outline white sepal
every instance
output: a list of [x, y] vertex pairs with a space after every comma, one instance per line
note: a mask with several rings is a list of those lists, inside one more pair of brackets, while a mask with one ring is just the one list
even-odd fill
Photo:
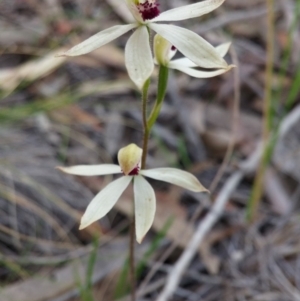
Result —
[[150, 178], [163, 181], [177, 185], [191, 191], [198, 192], [209, 191], [204, 187], [202, 185], [195, 176], [188, 172], [173, 168], [154, 168], [156, 169], [142, 170], [141, 169], [140, 174]]
[[154, 64], [149, 42], [149, 35], [146, 26], [141, 26], [135, 31], [129, 39], [126, 45], [125, 50], [125, 62], [128, 72], [130, 79], [136, 84], [139, 89], [142, 89], [146, 81], [151, 75], [154, 68]]
[[192, 18], [199, 17], [212, 11], [219, 7], [225, 0], [206, 0], [208, 1], [197, 2], [197, 3], [179, 7], [161, 13], [160, 15], [153, 19], [148, 22], [170, 21], [177, 21], [184, 20]]
[[132, 180], [132, 176], [124, 176], [110, 183], [99, 192], [93, 199], [88, 206], [81, 220], [80, 228], [78, 229], [83, 229], [104, 216], [110, 211], [120, 197], [123, 192], [127, 187]]
[[[169, 62], [169, 68], [177, 69], [176, 66], [187, 67], [191, 67], [189, 68], [196, 67], [197, 67], [197, 65], [189, 59], [184, 57]], [[227, 42], [215, 47], [215, 49], [219, 54], [222, 57], [224, 57], [227, 53], [229, 50], [231, 43], [232, 42]]]
[[197, 67], [197, 65], [189, 59], [184, 57], [182, 58], [181, 58], [171, 61], [170, 62], [168, 66], [170, 67], [168, 68], [176, 69], [175, 65], [176, 66], [187, 67], [191, 68], [193, 67]]
[[141, 243], [144, 237], [150, 228], [152, 226], [156, 209], [156, 200], [154, 191], [150, 184], [141, 176], [134, 176], [134, 200], [135, 206], [136, 238], [138, 243]]
[[232, 65], [231, 65], [226, 69], [220, 69], [213, 71], [203, 71], [187, 67], [183, 67], [179, 65], [174, 65], [173, 63], [171, 67], [169, 64], [169, 68], [172, 68], [178, 70], [191, 76], [197, 78], [209, 78], [217, 76], [223, 74], [227, 72], [232, 68], [236, 66]]
[[173, 45], [185, 56], [194, 62], [197, 66], [207, 68], [227, 68], [228, 66], [226, 62], [218, 53], [212, 45], [195, 33], [191, 31], [184, 28], [172, 25], [158, 24], [150, 23], [149, 27], [169, 41]]
[[231, 45], [231, 42], [225, 42], [227, 43], [223, 43], [219, 45], [216, 47], [215, 48], [217, 52], [218, 52], [221, 57], [224, 57], [227, 53], [228, 52]]
[[97, 176], [111, 174], [116, 174], [121, 173], [121, 169], [119, 165], [109, 164], [102, 164], [98, 165], [80, 165], [68, 167], [57, 167], [57, 169], [69, 174], [83, 176]]
[[85, 54], [90, 52], [108, 43], [129, 31], [134, 28], [137, 27], [137, 24], [130, 24], [126, 25], [117, 25], [104, 30], [96, 34], [62, 54], [62, 56], [76, 56]]

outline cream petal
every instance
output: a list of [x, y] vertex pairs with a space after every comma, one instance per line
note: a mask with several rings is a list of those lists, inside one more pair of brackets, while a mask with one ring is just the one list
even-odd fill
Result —
[[156, 169], [142, 170], [141, 169], [140, 174], [154, 179], [163, 181], [177, 185], [191, 191], [198, 192], [208, 191], [207, 189], [202, 186], [202, 185], [195, 176], [188, 172], [173, 168], [154, 168]]
[[221, 57], [224, 57], [227, 53], [228, 52], [231, 45], [231, 42], [225, 42], [227, 43], [223, 43], [216, 47], [215, 48], [217, 52], [218, 52]]
[[99, 165], [80, 165], [68, 167], [55, 167], [58, 169], [66, 173], [74, 175], [85, 176], [95, 176], [111, 174], [116, 174], [121, 173], [121, 169], [119, 165], [109, 164], [101, 164]]
[[125, 50], [125, 62], [128, 72], [130, 79], [136, 84], [139, 89], [142, 89], [146, 81], [151, 75], [154, 68], [154, 64], [149, 42], [149, 34], [146, 26], [141, 26], [135, 31], [129, 39], [126, 45]]
[[136, 232], [136, 238], [138, 243], [141, 243], [144, 237], [150, 228], [152, 226], [156, 209], [156, 200], [154, 191], [150, 184], [141, 176], [134, 176], [134, 194], [135, 210]]
[[200, 78], [209, 78], [220, 75], [227, 72], [234, 67], [235, 67], [234, 65], [230, 65], [227, 69], [220, 69], [213, 71], [203, 71], [191, 68], [178, 66], [174, 65], [172, 67], [168, 66], [171, 68], [176, 69], [193, 77]]
[[195, 33], [191, 31], [184, 28], [172, 25], [156, 24], [150, 23], [149, 27], [169, 41], [173, 45], [185, 56], [194, 62], [198, 66], [206, 68], [227, 68], [228, 66], [226, 62], [218, 53], [212, 45]]
[[62, 56], [76, 56], [88, 53], [108, 43], [129, 31], [134, 28], [137, 27], [137, 24], [129, 24], [127, 25], [117, 25], [104, 30], [96, 34], [62, 54]]
[[151, 22], [168, 21], [178, 21], [197, 17], [201, 16], [210, 12], [214, 10], [220, 6], [225, 0], [206, 0], [208, 1], [204, 1], [172, 9], [165, 12], [163, 12], [157, 17], [151, 20], [149, 21]]
[[189, 59], [184, 57], [185, 58], [180, 58], [169, 62], [169, 63], [168, 67], [174, 69], [176, 69], [175, 66], [188, 67], [192, 68], [193, 67], [197, 67], [197, 65]]
[[127, 187], [132, 180], [132, 176], [124, 176], [112, 182], [102, 189], [94, 198], [90, 203], [87, 208], [81, 220], [81, 224], [79, 229], [83, 229], [104, 216], [110, 211], [120, 197], [123, 192]]
[[[175, 65], [176, 66], [187, 67], [193, 68], [191, 67], [197, 67], [197, 65], [189, 59], [184, 57], [169, 62], [169, 68], [176, 69]], [[221, 57], [224, 57], [227, 53], [230, 47], [231, 43], [232, 42], [227, 42], [215, 47], [215, 49]]]

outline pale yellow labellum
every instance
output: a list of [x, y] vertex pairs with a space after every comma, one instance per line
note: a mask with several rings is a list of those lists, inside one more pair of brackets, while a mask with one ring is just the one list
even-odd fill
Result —
[[125, 175], [128, 175], [134, 168], [138, 167], [139, 164], [141, 160], [142, 154], [142, 149], [135, 144], [132, 143], [127, 146], [120, 149], [118, 153], [118, 161], [122, 171]]
[[167, 66], [170, 58], [169, 53], [172, 46], [172, 44], [161, 36], [157, 34], [154, 38], [154, 52], [156, 60], [159, 66], [160, 65]]

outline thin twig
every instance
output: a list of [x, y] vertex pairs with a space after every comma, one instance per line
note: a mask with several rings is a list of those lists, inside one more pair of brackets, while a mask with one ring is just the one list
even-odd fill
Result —
[[299, 290], [290, 283], [289, 279], [285, 276], [283, 272], [278, 265], [274, 259], [274, 258], [271, 257], [269, 267], [272, 273], [274, 280], [276, 280], [281, 287], [291, 296], [293, 300], [298, 301], [300, 301], [300, 294]]
[[237, 136], [238, 128], [239, 115], [240, 103], [240, 77], [238, 65], [239, 65], [238, 60], [238, 56], [233, 45], [230, 50], [231, 55], [233, 64], [237, 66], [233, 71], [234, 77], [234, 100], [232, 114], [232, 122], [231, 126], [232, 130], [231, 138], [228, 146], [226, 152], [224, 159], [220, 167], [209, 188], [211, 194], [215, 190], [227, 167], [229, 163], [234, 150], [235, 142]]
[[267, 40], [267, 54], [266, 75], [266, 79], [264, 95], [264, 107], [263, 130], [264, 156], [262, 156], [261, 161], [258, 168], [255, 179], [251, 198], [249, 203], [248, 214], [248, 219], [250, 220], [254, 219], [260, 199], [261, 199], [263, 187], [263, 180], [267, 165], [268, 161], [267, 157], [268, 147], [268, 142], [271, 134], [272, 122], [272, 118], [271, 114], [272, 108], [272, 86], [273, 72], [274, 50], [274, 0], [266, 0], [267, 2], [268, 13], [267, 14], [268, 27]]

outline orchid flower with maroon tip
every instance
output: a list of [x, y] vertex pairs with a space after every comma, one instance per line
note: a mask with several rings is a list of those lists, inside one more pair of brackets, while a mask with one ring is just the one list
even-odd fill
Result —
[[[222, 68], [207, 71], [195, 69], [200, 66], [197, 66], [194, 62], [189, 59], [185, 57], [173, 60], [172, 59], [178, 50], [167, 40], [161, 36], [157, 34], [154, 38], [153, 48], [154, 52], [154, 60], [155, 64], [160, 65], [167, 67], [171, 69], [175, 69], [185, 73], [193, 77], [200, 78], [208, 78], [216, 76], [224, 73], [228, 71], [236, 65], [228, 65], [226, 69]], [[223, 58], [227, 53], [231, 44], [232, 43], [228, 42], [220, 45], [215, 48], [216, 52]]]
[[158, 0], [123, 0], [134, 17], [134, 23], [125, 25], [117, 25], [102, 31], [96, 34], [62, 54], [66, 56], [76, 56], [88, 53], [108, 43], [131, 30], [136, 29], [127, 42], [125, 49], [125, 62], [129, 76], [139, 89], [142, 89], [146, 81], [152, 74], [154, 66], [149, 40], [149, 30], [151, 29], [166, 39], [184, 55], [199, 67], [207, 68], [228, 69], [227, 63], [219, 54], [212, 45], [195, 33], [187, 29], [173, 25], [163, 24], [157, 24], [157, 22], [170, 22], [199, 17], [212, 11], [219, 7], [225, 0], [207, 0], [169, 10], [161, 13], [159, 9], [159, 5]]
[[118, 155], [119, 165], [110, 164], [94, 165], [83, 165], [68, 167], [58, 167], [59, 170], [69, 174], [83, 176], [94, 176], [123, 173], [123, 176], [109, 184], [100, 191], [89, 204], [81, 220], [80, 229], [83, 229], [104, 216], [111, 210], [129, 184], [133, 181], [136, 230], [136, 238], [138, 243], [141, 243], [144, 237], [150, 228], [153, 222], [156, 209], [156, 200], [155, 193], [153, 189], [143, 176], [171, 183], [195, 192], [202, 192], [207, 191], [198, 180], [195, 176], [188, 172], [173, 168], [160, 168], [140, 170], [140, 164], [143, 150], [133, 143], [119, 150]]

